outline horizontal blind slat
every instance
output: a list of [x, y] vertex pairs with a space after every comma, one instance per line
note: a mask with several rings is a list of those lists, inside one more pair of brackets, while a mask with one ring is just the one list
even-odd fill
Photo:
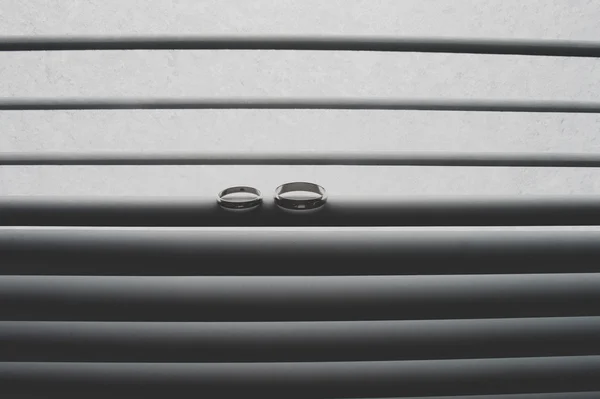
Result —
[[559, 392], [600, 390], [600, 357], [596, 356], [579, 357], [455, 360], [387, 362], [299, 363], [158, 364], [146, 363], [0, 363], [0, 382], [7, 393], [40, 393], [52, 389], [56, 393], [81, 394], [80, 390], [91, 389], [93, 394], [105, 393], [150, 394], [191, 394], [188, 389], [198, 389], [212, 397], [242, 396], [249, 391], [262, 397], [317, 397], [347, 398], [406, 395], [413, 396]]
[[301, 276], [287, 277], [259, 276], [196, 277], [101, 276], [0, 276], [0, 320], [165, 321], [274, 321], [422, 319], [571, 316], [600, 316], [600, 273], [581, 274], [418, 276]]
[[510, 40], [463, 38], [434, 38], [358, 36], [351, 35], [337, 36], [289, 36], [272, 34], [267, 36], [207, 36], [203, 37], [185, 36], [129, 36], [47, 37], [0, 37], [0, 51], [55, 51], [78, 50], [175, 50], [305, 50], [328, 51], [376, 51], [493, 54], [580, 57], [600, 57], [600, 42], [594, 41], [556, 40], [532, 40], [514, 39]]
[[[268, 193], [264, 193], [263, 205], [251, 212], [244, 213], [227, 211], [220, 208], [216, 202], [216, 197], [199, 196], [177, 197], [129, 197], [117, 196], [113, 197], [51, 196], [6, 196], [0, 198], [0, 226], [95, 226], [116, 227], [137, 226], [141, 227], [246, 226], [479, 226], [543, 226], [600, 225], [600, 202], [595, 196], [509, 196], [505, 195], [469, 196], [401, 196], [395, 197], [329, 195], [327, 204], [316, 213], [288, 213], [276, 207]], [[153, 234], [149, 232], [139, 232], [140, 236]]]
[[465, 152], [461, 153], [443, 152], [404, 152], [380, 151], [376, 152], [362, 151], [335, 152], [303, 151], [288, 152], [284, 151], [263, 153], [257, 152], [192, 153], [178, 152], [130, 152], [117, 151], [92, 153], [80, 152], [48, 152], [28, 153], [24, 152], [0, 153], [0, 166], [15, 165], [320, 165], [353, 166], [481, 166], [497, 167], [501, 166], [514, 167], [600, 167], [600, 155], [583, 153], [523, 153]]
[[346, 322], [228, 322], [212, 323], [108, 322], [0, 322], [0, 361], [152, 362], [273, 362], [443, 359], [585, 355], [600, 355], [600, 317], [462, 320], [389, 321]]
[[[0, 228], [0, 252], [3, 262], [0, 275], [281, 275], [360, 275], [499, 274], [600, 272], [600, 232], [594, 229], [545, 231], [531, 228], [510, 228], [495, 230], [472, 228], [466, 231], [435, 228], [417, 229], [409, 228], [379, 231], [365, 228], [346, 230], [338, 228], [325, 230], [273, 228], [268, 230], [242, 228], [238, 230], [168, 228], [156, 229], [124, 228], [9, 228]], [[192, 208], [168, 214], [203, 217]], [[71, 216], [86, 221], [86, 215], [75, 211]], [[103, 217], [102, 211], [94, 217]], [[167, 224], [167, 218], [158, 220]]]
[[556, 113], [600, 113], [600, 102], [593, 101], [513, 100], [467, 99], [402, 99], [352, 98], [205, 98], [124, 98], [58, 98], [0, 98], [0, 111], [13, 111], [36, 110], [42, 111], [63, 110], [139, 110], [226, 109], [274, 109], [287, 110], [291, 109], [306, 110], [405, 110], [495, 112]]

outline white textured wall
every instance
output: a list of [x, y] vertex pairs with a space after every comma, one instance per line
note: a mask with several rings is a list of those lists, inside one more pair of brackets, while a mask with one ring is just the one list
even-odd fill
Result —
[[[101, 52], [0, 53], [0, 97], [146, 96], [173, 97], [224, 96], [349, 96], [569, 100], [600, 101], [600, 59], [441, 54], [262, 51], [109, 51]], [[387, 111], [162, 110], [158, 111], [0, 111], [0, 151], [186, 150], [196, 151], [321, 149], [326, 150], [515, 151], [600, 152], [600, 115]], [[233, 34], [255, 33], [314, 34], [376, 34], [411, 36], [600, 40], [600, 0], [517, 0], [295, 1], [258, 0], [168, 1], [4, 1], [0, 3], [0, 36], [38, 35]], [[266, 193], [285, 180], [309, 180], [323, 184], [332, 195], [377, 192], [397, 195], [444, 194], [600, 194], [600, 170], [561, 168], [327, 167], [163, 167], [0, 167], [0, 195], [214, 195], [219, 189], [236, 184], [255, 185]]]

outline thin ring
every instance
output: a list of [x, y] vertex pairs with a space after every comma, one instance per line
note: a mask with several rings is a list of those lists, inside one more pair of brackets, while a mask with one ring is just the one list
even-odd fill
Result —
[[[319, 185], [307, 182], [289, 182], [291, 183], [286, 183], [276, 188], [275, 193], [275, 203], [282, 208], [294, 210], [308, 210], [322, 207], [327, 202], [327, 194], [325, 189]], [[282, 197], [281, 195], [290, 192], [294, 192], [296, 191], [301, 191], [313, 193], [319, 195], [319, 198], [303, 199]]]
[[[217, 203], [224, 208], [233, 209], [248, 209], [256, 207], [262, 203], [261, 192], [257, 189], [252, 187], [246, 186], [237, 186], [233, 187], [230, 187], [218, 193]], [[252, 194], [256, 196], [256, 198], [239, 201], [233, 201], [223, 198], [227, 196], [235, 193], [247, 193]]]

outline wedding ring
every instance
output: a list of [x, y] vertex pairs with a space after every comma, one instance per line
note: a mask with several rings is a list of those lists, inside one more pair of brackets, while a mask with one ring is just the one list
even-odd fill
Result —
[[252, 187], [244, 186], [234, 186], [236, 187], [231, 187], [219, 192], [217, 200], [218, 203], [221, 207], [231, 209], [248, 209], [256, 207], [262, 203], [262, 199], [260, 191]]
[[282, 208], [294, 210], [307, 210], [319, 208], [325, 204], [327, 200], [326, 190], [322, 187], [316, 184], [307, 182], [290, 182], [277, 187], [275, 193], [275, 203]]

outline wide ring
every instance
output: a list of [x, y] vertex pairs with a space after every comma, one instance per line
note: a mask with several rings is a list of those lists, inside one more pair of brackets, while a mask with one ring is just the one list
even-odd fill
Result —
[[[317, 184], [306, 182], [292, 182], [278, 186], [275, 191], [275, 203], [282, 208], [294, 210], [308, 210], [322, 207], [327, 202], [327, 194], [325, 189]], [[290, 198], [283, 195], [290, 192], [304, 192], [316, 194], [318, 198]]]
[[[219, 192], [217, 200], [218, 203], [221, 207], [231, 209], [248, 209], [256, 207], [262, 203], [261, 192], [256, 188], [245, 186], [234, 186], [236, 187], [231, 187]], [[241, 200], [238, 198], [227, 198], [229, 195], [238, 193], [251, 194], [256, 198], [246, 198]]]

